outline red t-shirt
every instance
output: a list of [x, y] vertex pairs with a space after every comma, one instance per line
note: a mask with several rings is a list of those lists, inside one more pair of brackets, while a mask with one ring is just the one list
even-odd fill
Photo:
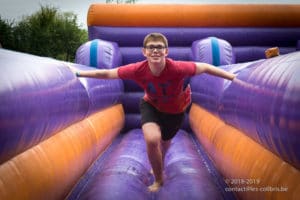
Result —
[[194, 62], [182, 61], [175, 61], [171, 59], [167, 58], [165, 67], [159, 76], [153, 76], [149, 67], [147, 60], [123, 66], [119, 67], [118, 71], [118, 75], [121, 79], [125, 79], [134, 80], [140, 86], [145, 90], [144, 100], [148, 102], [161, 112], [170, 113], [174, 114], [183, 112], [191, 102], [191, 92], [190, 87], [186, 87], [183, 91], [184, 78], [195, 75], [196, 71], [196, 66]]

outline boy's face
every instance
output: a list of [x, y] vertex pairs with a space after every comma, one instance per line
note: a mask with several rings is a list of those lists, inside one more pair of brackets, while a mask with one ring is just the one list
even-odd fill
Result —
[[165, 58], [168, 54], [168, 50], [167, 48], [162, 41], [149, 41], [145, 47], [143, 49], [143, 55], [147, 58], [148, 62], [155, 64], [159, 63], [163, 63], [165, 62]]

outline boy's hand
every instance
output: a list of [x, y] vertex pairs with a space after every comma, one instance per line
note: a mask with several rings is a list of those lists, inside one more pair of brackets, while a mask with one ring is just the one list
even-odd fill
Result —
[[81, 75], [80, 74], [79, 70], [69, 64], [67, 64], [67, 66], [72, 72], [74, 74], [77, 76]]
[[279, 48], [277, 47], [273, 47], [268, 49], [265, 51], [265, 56], [266, 58], [270, 58], [275, 57], [280, 55], [279, 50]]

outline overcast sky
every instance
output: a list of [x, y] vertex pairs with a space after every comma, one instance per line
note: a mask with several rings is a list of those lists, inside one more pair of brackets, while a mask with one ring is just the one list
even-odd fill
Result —
[[[21, 20], [23, 16], [27, 16], [32, 14], [40, 9], [40, 5], [48, 5], [53, 6], [57, 8], [63, 12], [72, 12], [77, 15], [78, 19], [78, 25], [81, 25], [82, 28], [87, 28], [86, 21], [87, 12], [90, 5], [94, 3], [105, 3], [105, 0], [0, 0], [0, 15], [2, 19], [12, 20], [19, 21]], [[137, 0], [137, 3], [201, 3], [205, 4], [222, 3], [224, 4], [229, 3], [260, 3], [293, 4], [300, 4], [300, 0]]]

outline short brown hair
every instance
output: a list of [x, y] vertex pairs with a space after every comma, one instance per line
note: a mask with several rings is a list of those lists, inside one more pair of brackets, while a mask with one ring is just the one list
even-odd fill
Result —
[[143, 42], [143, 47], [147, 47], [146, 46], [149, 41], [162, 41], [167, 49], [168, 45], [168, 41], [167, 39], [163, 34], [159, 33], [151, 33], [147, 35], [146, 35]]

